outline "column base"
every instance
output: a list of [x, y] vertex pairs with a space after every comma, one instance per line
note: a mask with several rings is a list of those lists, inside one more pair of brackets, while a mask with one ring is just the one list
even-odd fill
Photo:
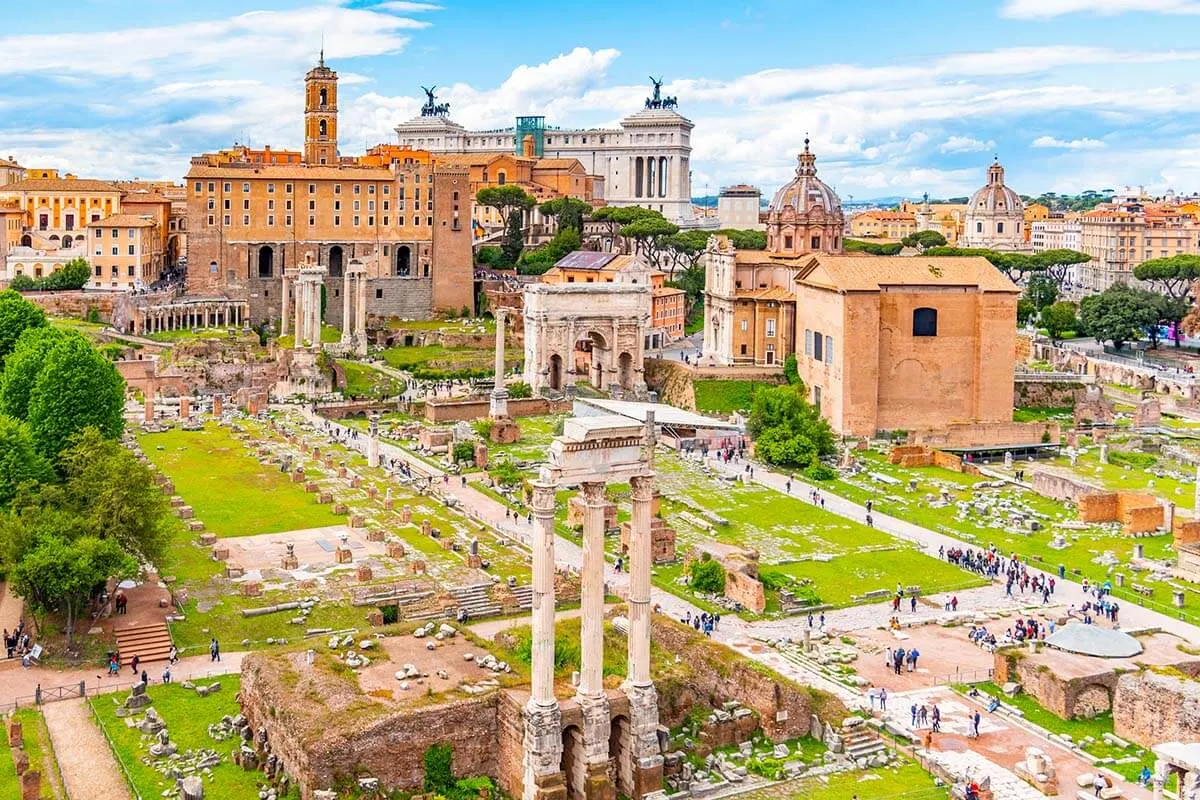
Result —
[[489, 415], [492, 419], [503, 417], [508, 417], [507, 405], [508, 393], [504, 388], [494, 390], [491, 394], [490, 399]]
[[530, 700], [524, 708], [524, 783], [523, 800], [565, 800], [567, 793], [565, 777], [561, 769], [562, 747], [561, 711], [556, 701], [548, 705], [541, 705]]
[[663, 759], [658, 734], [659, 723], [657, 693], [653, 684], [635, 685], [627, 681], [622, 688], [629, 702], [629, 711], [633, 742], [634, 776], [635, 790], [639, 798], [662, 795], [663, 777]]
[[590, 763], [586, 765], [586, 770], [584, 790], [584, 800], [616, 800], [616, 787], [614, 786], [608, 771], [608, 760], [600, 763]]

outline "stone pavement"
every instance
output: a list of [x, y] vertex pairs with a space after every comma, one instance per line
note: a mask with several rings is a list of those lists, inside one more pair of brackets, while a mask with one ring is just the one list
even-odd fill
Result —
[[103, 733], [93, 719], [91, 710], [84, 699], [75, 699], [49, 704], [43, 709], [54, 752], [58, 762], [67, 796], [72, 800], [90, 800], [94, 798], [108, 800], [130, 800], [131, 794], [127, 783]]

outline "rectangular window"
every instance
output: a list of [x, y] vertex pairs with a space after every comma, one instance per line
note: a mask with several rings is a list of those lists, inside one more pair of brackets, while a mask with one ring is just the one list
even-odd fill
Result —
[[269, 199], [267, 204], [268, 210], [274, 210], [275, 206], [275, 202], [273, 199]]
[[249, 211], [250, 207], [250, 203], [249, 199], [244, 199], [243, 202], [243, 210]]
[[772, 319], [768, 319], [766, 322], [766, 337], [770, 338], [774, 338], [776, 335], [776, 320]]
[[213, 182], [209, 182], [207, 186], [207, 191], [212, 194], [215, 190], [215, 183]]
[[250, 216], [248, 215], [243, 215], [243, 220], [242, 224], [245, 226], [249, 226], [250, 224]]
[[243, 186], [243, 193], [249, 193], [250, 191], [250, 183], [244, 181]]
[[128, 255], [133, 256], [135, 255], [135, 245], [130, 244], [132, 245], [128, 245], [127, 249], [128, 251]]
[[274, 226], [275, 222], [275, 218], [274, 215], [268, 215], [267, 220], [268, 227], [269, 226]]
[[340, 226], [340, 216], [338, 215], [334, 215], [334, 225], [336, 226]]
[[119, 254], [119, 247], [115, 246], [111, 247], [111, 252], [112, 256], [118, 256]]
[[357, 214], [353, 218], [353, 225], [357, 227], [358, 226], [360, 225], [360, 218]]
[[202, 182], [197, 181], [194, 185], [194, 192], [198, 194], [202, 192]]
[[310, 215], [308, 219], [308, 224], [310, 227], [315, 226], [316, 222], [315, 220], [315, 216], [311, 215]]
[[289, 194], [293, 193], [293, 185], [292, 183], [288, 183], [286, 184], [285, 185], [285, 191], [288, 195]]
[[226, 194], [227, 193], [231, 192], [231, 183], [229, 182], [224, 182], [223, 185], [223, 190]]
[[131, 265], [127, 269], [127, 273], [129, 277], [135, 277], [135, 267]]
[[115, 228], [111, 230], [111, 238], [115, 238], [114, 239], [119, 237], [119, 231]]
[[341, 184], [335, 184], [334, 187], [334, 194], [341, 194]]
[[390, 201], [386, 200], [384, 200], [382, 206], [382, 210], [386, 212], [390, 210]]
[[817, 361], [823, 361], [823, 336], [818, 332], [814, 332], [813, 339], [813, 358]]
[[376, 291], [376, 299], [382, 299], [383, 295], [383, 290], [377, 288]]
[[385, 215], [382, 219], [382, 225], [386, 228], [389, 224], [389, 217]]
[[368, 186], [368, 194], [370, 195], [374, 195], [376, 191], [376, 186], [373, 184]]
[[275, 188], [276, 188], [274, 183], [269, 183], [267, 189], [269, 194], [271, 194], [275, 193]]
[[293, 209], [293, 204], [291, 199], [289, 199], [285, 201], [285, 210], [290, 211]]
[[308, 204], [308, 207], [310, 211], [314, 211], [315, 209], [315, 202], [314, 200], [310, 200]]
[[287, 227], [291, 227], [293, 223], [293, 219], [291, 215], [287, 215], [285, 218], [285, 224]]
[[375, 225], [375, 220], [374, 216], [368, 216], [368, 226], [374, 227], [373, 226]]
[[207, 218], [207, 225], [212, 227], [215, 223], [215, 216], [210, 214]]
[[361, 210], [360, 205], [360, 201], [358, 200], [354, 200], [353, 203], [353, 211], [357, 211]]
[[748, 330], [748, 320], [740, 320], [740, 331], [745, 332]]
[[807, 328], [805, 331], [804, 354], [811, 357], [813, 349], [813, 332]]
[[340, 211], [341, 207], [340, 202], [340, 200], [335, 200], [334, 203], [334, 210], [336, 211]]
[[825, 361], [828, 365], [833, 363], [833, 340], [831, 336], [825, 336]]
[[308, 186], [308, 193], [311, 194], [315, 194], [316, 192], [316, 185], [311, 183]]
[[231, 210], [231, 201], [228, 197], [223, 200], [223, 206], [224, 210]]
[[354, 184], [353, 187], [353, 194], [358, 195], [360, 194], [360, 185], [358, 184]]

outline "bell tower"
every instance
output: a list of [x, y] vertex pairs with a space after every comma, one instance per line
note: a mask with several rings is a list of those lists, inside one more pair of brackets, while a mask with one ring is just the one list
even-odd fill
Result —
[[317, 66], [310, 70], [305, 77], [305, 130], [304, 163], [311, 165], [336, 165], [338, 161], [337, 134], [337, 73], [326, 67], [322, 51]]

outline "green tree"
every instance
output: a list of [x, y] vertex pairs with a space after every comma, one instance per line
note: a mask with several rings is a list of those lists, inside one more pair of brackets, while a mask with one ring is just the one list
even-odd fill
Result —
[[1058, 341], [1065, 332], [1078, 330], [1078, 322], [1075, 305], [1069, 302], [1059, 301], [1042, 309], [1040, 315], [1040, 322], [1052, 340]]
[[508, 395], [510, 399], [526, 399], [532, 397], [532, 387], [526, 382], [522, 381], [518, 381], [507, 385], [507, 389]]
[[724, 567], [708, 553], [704, 553], [700, 558], [692, 561], [689, 569], [691, 589], [696, 592], [722, 596], [725, 590], [726, 578]]
[[0, 364], [2, 364], [14, 347], [18, 339], [27, 328], [47, 326], [46, 315], [40, 308], [24, 298], [17, 292], [10, 289], [0, 292]]
[[523, 215], [521, 211], [514, 209], [508, 214], [505, 232], [501, 247], [503, 258], [506, 265], [512, 266], [517, 264], [524, 248]]
[[13, 277], [9, 283], [9, 289], [19, 292], [32, 291], [38, 289], [38, 284], [36, 280], [29, 276], [22, 274]]
[[[1152, 293], [1156, 297], [1155, 306], [1159, 325], [1173, 326], [1175, 347], [1179, 347], [1182, 327], [1181, 323], [1191, 310], [1191, 306], [1186, 298], [1174, 297]], [[1153, 345], [1157, 346], [1158, 333], [1157, 326], [1151, 326], [1151, 337]]]
[[1080, 308], [1080, 317], [1088, 333], [1099, 341], [1111, 341], [1116, 349], [1120, 349], [1125, 343], [1139, 339], [1143, 331], [1157, 323], [1159, 318], [1159, 306], [1153, 293], [1135, 289], [1124, 284], [1115, 284], [1101, 293], [1084, 298]]
[[[609, 236], [614, 240], [619, 240], [621, 228], [641, 219], [650, 218], [657, 218], [662, 219], [662, 215], [656, 211], [638, 206], [630, 206], [618, 207], [606, 206], [594, 210], [590, 215], [590, 219], [605, 223], [609, 230]], [[619, 244], [624, 250], [624, 242]]]
[[822, 456], [831, 455], [835, 450], [835, 439], [828, 422], [821, 417], [817, 409], [805, 399], [806, 388], [801, 381], [794, 385], [758, 389], [753, 395], [747, 429], [755, 441], [756, 453], [767, 462], [779, 466], [804, 468], [814, 463]]
[[694, 268], [698, 266], [707, 246], [708, 233], [700, 230], [682, 230], [672, 235], [667, 236], [663, 242], [661, 266], [666, 268], [668, 281], [675, 279], [677, 271]]
[[1037, 308], [1033, 302], [1022, 296], [1018, 299], [1017, 306], [1017, 321], [1019, 325], [1025, 325], [1037, 312]]
[[82, 338], [80, 334], [48, 326], [27, 329], [18, 339], [15, 347], [4, 364], [4, 369], [0, 376], [0, 412], [19, 420], [27, 419], [30, 396], [50, 351], [64, 340], [72, 336]]
[[50, 479], [53, 474], [48, 463], [35, 449], [27, 427], [20, 421], [9, 416], [0, 415], [0, 506], [5, 506], [14, 498], [20, 486], [29, 482], [39, 483]]
[[767, 239], [765, 231], [748, 229], [719, 229], [714, 234], [726, 236], [737, 250], [765, 250]]
[[537, 275], [545, 273], [560, 260], [570, 253], [580, 249], [582, 244], [579, 231], [575, 228], [568, 227], [560, 229], [550, 241], [531, 251], [525, 251], [522, 255], [516, 270], [521, 274]]
[[1061, 290], [1065, 282], [1068, 271], [1072, 265], [1089, 262], [1092, 258], [1084, 253], [1069, 249], [1051, 249], [1034, 254], [1030, 257], [1054, 282], [1057, 287]]
[[169, 542], [172, 522], [170, 502], [154, 482], [149, 468], [118, 442], [105, 438], [94, 428], [86, 428], [72, 439], [70, 447], [63, 451], [59, 460], [64, 478], [62, 503], [80, 517], [85, 530], [100, 538], [116, 540], [125, 551], [148, 563], [159, 563]]
[[667, 238], [679, 233], [679, 226], [670, 222], [658, 215], [657, 217], [647, 217], [637, 220], [620, 228], [620, 235], [624, 238], [634, 240], [634, 252], [643, 255], [651, 266], [657, 266], [659, 262], [659, 253], [665, 246]]
[[1190, 294], [1193, 283], [1200, 278], [1200, 256], [1183, 254], [1174, 256], [1144, 261], [1133, 269], [1134, 276], [1139, 280], [1148, 282], [1169, 298], [1184, 299]]
[[843, 242], [843, 246], [846, 253], [856, 253], [860, 252], [880, 256], [891, 256], [898, 255], [903, 248], [902, 243], [880, 243], [846, 238]]
[[480, 189], [475, 197], [478, 204], [496, 209], [500, 215], [502, 219], [509, 220], [514, 211], [525, 211], [533, 207], [535, 203], [535, 198], [528, 194], [519, 186], [511, 184]]
[[1038, 273], [1030, 276], [1026, 287], [1025, 295], [1034, 305], [1036, 309], [1040, 311], [1051, 305], [1057, 300], [1059, 293], [1059, 287], [1048, 274]]
[[115, 366], [80, 337], [68, 337], [54, 347], [46, 357], [44, 366], [30, 394], [28, 417], [29, 428], [39, 451], [49, 458], [56, 458], [76, 433], [92, 425], [106, 438], [117, 439], [124, 427], [123, 413], [125, 385]]
[[49, 291], [78, 290], [87, 285], [91, 278], [92, 271], [86, 259], [81, 257], [70, 260], [60, 268], [42, 279], [38, 288]]
[[933, 230], [924, 230], [916, 232], [905, 237], [901, 240], [901, 244], [905, 247], [916, 247], [924, 250], [934, 247], [941, 247], [946, 245], [947, 241], [941, 233]]
[[793, 385], [798, 384], [800, 380], [798, 373], [798, 363], [795, 353], [790, 353], [785, 359], [783, 367], [783, 374], [788, 384]]
[[539, 207], [539, 211], [545, 216], [554, 218], [560, 231], [566, 228], [573, 228], [581, 232], [583, 219], [592, 209], [591, 205], [575, 198], [565, 197], [555, 199], [542, 203]]
[[88, 536], [69, 542], [56, 538], [48, 538], [42, 541], [13, 568], [9, 577], [14, 589], [37, 614], [57, 613], [62, 615], [69, 646], [74, 646], [76, 621], [85, 613], [91, 598], [110, 578], [122, 579], [134, 577], [139, 572], [136, 560], [124, 552], [116, 542]]
[[505, 267], [503, 260], [503, 253], [499, 247], [487, 245], [479, 247], [475, 254], [475, 263], [482, 266], [497, 267]]

